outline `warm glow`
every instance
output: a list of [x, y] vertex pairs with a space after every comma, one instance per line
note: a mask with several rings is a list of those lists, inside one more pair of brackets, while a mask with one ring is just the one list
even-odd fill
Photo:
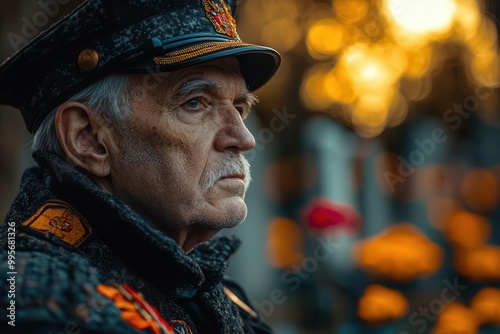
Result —
[[384, 69], [381, 63], [377, 61], [368, 61], [361, 66], [359, 71], [362, 81], [369, 81], [374, 82], [381, 78], [383, 78], [386, 74], [385, 72], [384, 74]]
[[408, 312], [409, 306], [408, 302], [402, 293], [396, 290], [390, 289], [378, 284], [374, 284], [367, 287], [363, 295], [358, 302], [358, 316], [365, 321], [372, 324], [378, 324], [399, 319]]
[[411, 35], [418, 36], [424, 36], [428, 34], [436, 34], [443, 33], [449, 30], [454, 21], [456, 8], [456, 4], [454, 0], [402, 0], [398, 1], [384, 0], [384, 6], [390, 14], [390, 18], [394, 21], [395, 27], [401, 35], [408, 34], [411, 39]]
[[416, 78], [422, 77], [424, 75], [430, 70], [432, 57], [433, 57], [433, 49], [429, 46], [423, 46], [416, 49], [410, 48], [405, 51], [407, 59], [406, 67], [404, 71], [404, 74], [409, 77]]
[[387, 124], [389, 110], [389, 106], [387, 105], [388, 99], [382, 95], [368, 94], [361, 97], [352, 112], [352, 122], [354, 127], [360, 135], [367, 137], [373, 137], [381, 133]]
[[363, 19], [368, 13], [369, 8], [369, 4], [367, 0], [333, 0], [332, 2], [335, 14], [344, 22], [349, 23], [355, 23]]
[[389, 113], [388, 119], [386, 123], [388, 127], [394, 127], [399, 125], [403, 123], [407, 116], [409, 108], [407, 99], [400, 93], [395, 93]]
[[474, 312], [480, 324], [490, 324], [500, 326], [500, 289], [495, 288], [491, 287], [487, 287], [480, 290], [472, 299], [470, 303], [470, 307]]
[[303, 251], [304, 243], [304, 237], [298, 225], [293, 221], [287, 218], [281, 217], [276, 217], [268, 224], [268, 238], [267, 242], [268, 258], [271, 265], [277, 268], [288, 269], [295, 265], [299, 265], [302, 261], [304, 257]]
[[268, 23], [262, 30], [262, 40], [264, 44], [269, 45], [273, 45], [273, 47], [279, 51], [288, 51], [294, 48], [299, 42], [302, 36], [302, 31], [297, 21], [290, 18], [283, 18], [281, 19], [276, 19]]
[[497, 179], [493, 173], [485, 169], [474, 169], [467, 173], [461, 185], [460, 191], [463, 198], [468, 207], [474, 210], [483, 211], [493, 210], [499, 203], [499, 187]]
[[424, 234], [412, 224], [406, 223], [392, 226], [378, 235], [368, 239], [358, 242], [355, 248], [358, 262], [361, 267], [369, 272], [375, 273], [387, 278], [398, 281], [408, 281], [415, 278], [433, 273], [438, 270], [442, 263], [443, 259], [443, 252], [440, 247], [428, 240]]
[[401, 90], [403, 94], [408, 100], [417, 101], [421, 100], [428, 96], [431, 92], [432, 84], [431, 78], [429, 74], [422, 77], [411, 77], [408, 75], [402, 80], [401, 85]]
[[449, 241], [454, 245], [466, 248], [476, 248], [485, 244], [489, 239], [491, 232], [490, 224], [487, 219], [479, 215], [464, 211], [457, 211], [450, 214], [445, 221], [443, 232]]
[[355, 92], [354, 92], [347, 73], [344, 68], [337, 67], [328, 72], [324, 78], [323, 84], [324, 82], [323, 88], [325, 92], [327, 97], [332, 101], [336, 101], [345, 104], [349, 104], [353, 102], [356, 97]]
[[431, 334], [448, 334], [453, 333], [474, 334], [478, 333], [479, 324], [478, 323], [474, 312], [466, 306], [456, 303], [445, 304], [445, 309], [438, 317], [436, 321], [436, 325]]
[[297, 18], [299, 11], [298, 6], [300, 1], [294, 0], [275, 0], [273, 1], [250, 1], [245, 4], [251, 8], [249, 12], [255, 14], [248, 16], [252, 16], [256, 19], [269, 21], [273, 21], [277, 18], [286, 16], [293, 18]]
[[316, 110], [321, 109], [325, 109], [332, 105], [333, 101], [325, 89], [325, 79], [328, 72], [330, 71], [331, 67], [327, 65], [318, 65], [311, 68], [305, 75], [304, 81], [302, 82], [301, 91], [301, 96], [304, 103], [309, 107]]
[[[340, 60], [340, 66], [343, 66], [349, 74], [355, 88], [361, 96], [366, 92], [382, 93], [398, 79], [401, 73], [402, 67], [401, 58], [397, 57], [392, 57], [392, 50], [387, 49], [382, 46], [378, 46], [366, 44], [356, 44], [347, 49]], [[395, 63], [387, 60], [394, 60], [390, 58], [396, 58]]]
[[473, 280], [486, 281], [491, 281], [500, 280], [500, 247], [498, 246], [489, 245], [475, 249], [456, 249], [455, 260], [455, 264], [457, 272], [466, 277]]
[[459, 28], [460, 28], [458, 32], [464, 40], [470, 39], [475, 33], [482, 19], [480, 11], [477, 0], [457, 0], [456, 3], [456, 18]]
[[337, 53], [343, 44], [344, 34], [344, 30], [343, 26], [333, 19], [324, 19], [316, 22], [309, 30], [307, 37], [307, 46], [310, 54], [315, 58], [319, 58]]
[[483, 19], [473, 35], [465, 42], [469, 45], [470, 51], [469, 59], [470, 63], [469, 74], [471, 78], [475, 82], [485, 86], [497, 86], [500, 79], [499, 58], [496, 24], [492, 20], [488, 19]]
[[[433, 79], [446, 60], [458, 61], [462, 64], [471, 88], [497, 86], [500, 81], [500, 58], [498, 46], [498, 33], [496, 23], [486, 12], [484, 3], [479, 0], [340, 0], [323, 1], [303, 0], [280, 0], [270, 1], [257, 0], [242, 3], [247, 14], [241, 20], [247, 24], [239, 33], [243, 35], [257, 36], [254, 42], [267, 44], [281, 51], [285, 60], [289, 54], [294, 61], [306, 51], [311, 63], [302, 80], [300, 91], [301, 102], [307, 109], [328, 113], [352, 128], [361, 136], [374, 137], [381, 134], [386, 128], [400, 125], [406, 118], [412, 101], [421, 101], [429, 96], [432, 89]], [[485, 101], [483, 109], [495, 110], [495, 106], [487, 106]], [[370, 107], [366, 101], [376, 101]], [[381, 95], [377, 100], [373, 95]]]

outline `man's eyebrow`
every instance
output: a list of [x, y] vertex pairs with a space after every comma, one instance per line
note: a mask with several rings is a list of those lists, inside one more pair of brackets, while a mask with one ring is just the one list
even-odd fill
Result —
[[251, 108], [255, 106], [259, 101], [257, 97], [251, 92], [249, 91], [245, 91], [237, 100], [236, 102], [245, 104], [248, 108]]
[[[173, 99], [181, 99], [185, 96], [200, 92], [207, 91], [216, 93], [222, 89], [219, 85], [212, 81], [207, 79], [192, 79], [184, 82], [175, 90], [173, 95]], [[249, 108], [254, 107], [259, 101], [257, 97], [251, 92], [246, 90], [238, 96], [235, 102], [243, 104]]]
[[205, 79], [193, 79], [185, 82], [180, 85], [174, 92], [173, 97], [175, 99], [184, 97], [184, 96], [199, 92], [206, 91], [217, 91], [219, 88], [217, 84], [212, 81]]

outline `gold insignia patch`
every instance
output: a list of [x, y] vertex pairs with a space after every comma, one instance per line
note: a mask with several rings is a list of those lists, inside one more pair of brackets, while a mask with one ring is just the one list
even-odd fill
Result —
[[234, 38], [239, 39], [236, 29], [236, 22], [231, 13], [224, 0], [220, 0], [220, 5], [217, 0], [201, 0], [206, 13], [207, 18], [211, 21], [216, 31]]
[[61, 240], [73, 246], [77, 247], [83, 243], [88, 238], [92, 232], [92, 229], [88, 223], [72, 208], [66, 203], [61, 201], [51, 200], [43, 205], [34, 215], [22, 224], [23, 225], [34, 229], [44, 233], [51, 233]]

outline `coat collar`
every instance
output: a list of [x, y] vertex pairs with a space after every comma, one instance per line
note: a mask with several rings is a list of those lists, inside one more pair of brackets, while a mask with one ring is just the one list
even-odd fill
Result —
[[[33, 156], [39, 165], [28, 170], [23, 177], [20, 192], [14, 203], [9, 216], [10, 220], [24, 222], [49, 200], [56, 199], [68, 203], [91, 226], [92, 236], [86, 244], [94, 242], [94, 248], [101, 242], [127, 266], [157, 286], [182, 286], [189, 290], [197, 289], [204, 283], [217, 283], [221, 281], [228, 264], [228, 259], [236, 251], [240, 242], [236, 238], [216, 237], [209, 242], [199, 246], [189, 254], [185, 254], [175, 241], [150, 225], [139, 215], [132, 210], [119, 198], [101, 190], [86, 176], [56, 154], [37, 151]], [[84, 243], [81, 248], [86, 248]]]

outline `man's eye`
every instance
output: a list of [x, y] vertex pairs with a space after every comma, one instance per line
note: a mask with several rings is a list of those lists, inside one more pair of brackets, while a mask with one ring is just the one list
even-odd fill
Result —
[[245, 106], [239, 105], [235, 105], [236, 110], [237, 109], [241, 116], [245, 116], [247, 113], [247, 108]]
[[205, 103], [204, 104], [203, 98], [199, 97], [191, 99], [190, 100], [184, 103], [184, 106], [189, 109], [196, 110], [200, 109], [200, 108], [204, 107]]

